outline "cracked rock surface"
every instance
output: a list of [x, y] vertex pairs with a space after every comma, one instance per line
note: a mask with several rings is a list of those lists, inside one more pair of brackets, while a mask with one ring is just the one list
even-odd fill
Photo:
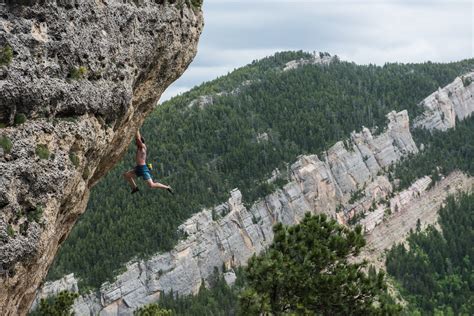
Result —
[[470, 116], [474, 110], [474, 72], [470, 72], [462, 76], [458, 77], [450, 84], [434, 92], [422, 101], [421, 105], [425, 108], [425, 112], [415, 120], [414, 126], [433, 130], [435, 129], [444, 131], [456, 126], [456, 120], [460, 121]]
[[154, 107], [164, 90], [183, 73], [196, 54], [197, 44], [203, 25], [202, 11], [186, 1], [131, 0], [7, 0], [5, 5], [0, 4], [0, 51], [12, 51], [12, 59], [0, 66], [0, 315], [25, 315], [60, 245], [66, 238], [80, 214], [84, 212], [91, 188], [124, 154], [134, 133]]

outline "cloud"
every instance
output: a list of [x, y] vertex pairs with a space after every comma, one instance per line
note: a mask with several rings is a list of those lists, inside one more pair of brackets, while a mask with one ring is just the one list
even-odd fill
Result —
[[259, 48], [252, 49], [238, 48], [224, 48], [212, 45], [206, 45], [201, 48], [198, 55], [192, 65], [198, 67], [204, 66], [211, 67], [216, 67], [216, 65], [225, 66], [230, 66], [235, 67], [236, 64], [239, 67], [245, 65], [241, 63], [249, 62], [274, 54], [276, 51], [286, 49], [281, 47], [259, 49]]
[[163, 100], [203, 82], [225, 74], [254, 60], [271, 55], [278, 51], [287, 50], [324, 51], [339, 55], [342, 59], [364, 64], [370, 63], [381, 64], [388, 62], [421, 62], [429, 60], [440, 62], [454, 61], [474, 56], [473, 3], [469, 0], [393, 0], [389, 1], [377, 0], [346, 0], [340, 1], [316, 0], [204, 0], [205, 27], [200, 42], [197, 56], [185, 74], [167, 90]]

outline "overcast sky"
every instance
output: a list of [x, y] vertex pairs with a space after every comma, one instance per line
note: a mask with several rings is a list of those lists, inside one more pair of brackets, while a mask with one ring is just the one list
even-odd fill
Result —
[[373, 63], [382, 65], [386, 62], [418, 62], [429, 61], [445, 62], [474, 57], [474, 9], [473, 0], [364, 0], [221, 0], [204, 0], [204, 8], [205, 26], [200, 41], [197, 56], [185, 73], [163, 94], [162, 101], [188, 90], [196, 85], [223, 75], [256, 59], [271, 55], [278, 51], [289, 50], [320, 51], [328, 52], [332, 55], [338, 55], [341, 59], [363, 64]]

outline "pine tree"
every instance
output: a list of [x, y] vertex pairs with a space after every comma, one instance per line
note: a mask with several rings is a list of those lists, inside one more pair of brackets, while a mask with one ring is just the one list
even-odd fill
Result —
[[240, 297], [241, 315], [248, 314], [278, 315], [295, 313], [305, 315], [311, 314], [334, 315], [394, 314], [401, 308], [392, 302], [386, 292], [386, 285], [383, 272], [377, 273], [372, 267], [368, 276], [363, 271], [367, 263], [348, 263], [347, 256], [355, 256], [365, 244], [360, 225], [354, 231], [338, 224], [324, 215], [311, 216], [307, 214], [300, 224], [288, 227], [278, 224], [274, 229], [275, 235], [273, 243], [267, 251], [259, 256], [254, 256], [249, 262], [247, 273], [248, 286]]
[[74, 301], [80, 294], [67, 291], [62, 291], [56, 296], [45, 299], [41, 299], [39, 307], [30, 313], [31, 316], [66, 316], [75, 315], [71, 311]]
[[156, 304], [149, 304], [147, 305], [142, 307], [136, 310], [134, 313], [135, 316], [170, 316], [172, 315], [171, 311], [163, 309], [162, 309]]

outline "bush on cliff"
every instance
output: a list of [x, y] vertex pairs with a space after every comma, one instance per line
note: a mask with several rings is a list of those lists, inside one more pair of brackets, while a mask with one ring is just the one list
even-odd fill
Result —
[[11, 140], [7, 137], [6, 136], [2, 136], [0, 139], [0, 146], [4, 151], [5, 153], [9, 154], [11, 151], [13, 145], [12, 144]]
[[9, 65], [13, 59], [13, 51], [11, 47], [7, 45], [0, 49], [0, 66]]

